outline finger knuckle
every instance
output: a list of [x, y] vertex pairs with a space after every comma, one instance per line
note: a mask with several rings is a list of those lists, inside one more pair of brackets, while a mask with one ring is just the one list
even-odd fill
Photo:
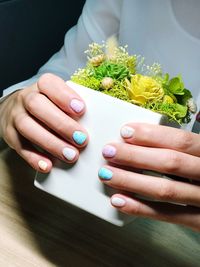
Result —
[[175, 190], [170, 181], [166, 180], [160, 182], [160, 186], [157, 194], [156, 197], [159, 200], [170, 201], [176, 198], [176, 194]]
[[136, 203], [135, 201], [134, 205], [131, 206], [130, 211], [129, 213], [132, 214], [136, 215], [136, 216], [141, 214], [142, 212], [142, 208], [143, 204], [139, 202]]
[[149, 141], [149, 137], [154, 135], [154, 130], [151, 126], [147, 124], [142, 124], [140, 123], [132, 126], [136, 129], [136, 135], [134, 136], [134, 140], [132, 141], [140, 142], [142, 139], [142, 142], [148, 143]]
[[56, 76], [51, 73], [46, 73], [42, 75], [41, 74], [40, 78], [39, 78], [37, 83], [39, 91], [43, 91], [52, 80], [52, 79], [56, 78], [54, 77]]
[[152, 136], [154, 132], [154, 128], [152, 127], [150, 126], [152, 125], [145, 124], [141, 126], [141, 130], [145, 137], [146, 138], [150, 139], [149, 138], [149, 136]]
[[40, 96], [38, 93], [33, 92], [29, 94], [26, 98], [25, 102], [25, 106], [27, 110], [32, 111], [36, 110], [39, 104]]
[[184, 151], [191, 147], [192, 143], [191, 133], [190, 133], [186, 131], [180, 131], [178, 135], [177, 136], [176, 145], [178, 150], [183, 151]]
[[178, 152], [174, 151], [168, 151], [168, 153], [165, 159], [164, 166], [163, 165], [163, 170], [165, 173], [169, 173], [176, 174], [179, 170], [181, 165], [181, 161], [182, 163], [181, 157]]
[[25, 89], [24, 89], [17, 91], [15, 96], [15, 100], [18, 104], [19, 103], [23, 102], [24, 98], [24, 93]]

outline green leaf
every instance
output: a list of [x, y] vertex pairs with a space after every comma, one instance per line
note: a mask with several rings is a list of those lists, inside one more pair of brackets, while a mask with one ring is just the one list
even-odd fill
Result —
[[191, 98], [192, 98], [192, 96], [191, 92], [187, 89], [185, 87], [183, 91], [185, 93], [182, 95], [177, 96], [178, 103], [182, 105], [187, 105], [187, 101]]
[[188, 110], [187, 106], [185, 106], [181, 105], [177, 103], [173, 105], [175, 105], [176, 112], [175, 116], [178, 118], [184, 118], [187, 114], [187, 110]]
[[176, 77], [172, 78], [169, 82], [168, 87], [171, 93], [178, 95], [182, 95], [184, 94], [183, 89], [184, 91], [184, 86], [182, 82], [182, 80], [180, 80], [180, 77]]
[[167, 84], [169, 80], [169, 74], [167, 72], [163, 77], [163, 82], [162, 80], [163, 84]]

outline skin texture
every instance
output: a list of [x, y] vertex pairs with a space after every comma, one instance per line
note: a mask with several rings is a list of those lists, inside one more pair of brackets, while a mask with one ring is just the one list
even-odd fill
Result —
[[[12, 148], [35, 169], [41, 172], [49, 172], [52, 167], [52, 156], [60, 159], [66, 162], [75, 162], [79, 156], [79, 149], [80, 149], [87, 145], [88, 139], [82, 144], [77, 144], [73, 138], [73, 133], [76, 131], [80, 131], [88, 137], [87, 132], [76, 120], [76, 119], [84, 114], [85, 110], [85, 105], [83, 100], [72, 89], [68, 87], [62, 79], [52, 74], [43, 74], [36, 84], [21, 90], [17, 91], [8, 97], [0, 106], [0, 136], [4, 138], [5, 142]], [[69, 160], [64, 156], [63, 151], [65, 148], [69, 148], [76, 152], [76, 156], [71, 160]], [[80, 102], [80, 107], [77, 108], [77, 101]]]
[[[130, 123], [125, 126], [133, 128], [133, 136], [128, 138], [123, 138], [124, 143], [109, 143], [103, 150], [103, 157], [113, 165], [102, 166], [112, 172], [112, 179], [102, 179], [100, 176], [102, 182], [120, 191], [120, 193], [113, 195], [110, 203], [122, 212], [132, 215], [150, 218], [187, 226], [195, 230], [200, 231], [200, 135], [169, 127], [138, 123]], [[161, 177], [156, 177], [150, 173], [140, 170], [151, 170], [168, 175], [173, 175], [173, 179], [168, 179]], [[105, 156], [106, 150], [108, 145], [114, 147], [116, 152], [114, 156]], [[118, 204], [118, 207], [115, 203], [115, 197]], [[136, 168], [141, 171], [135, 171]]]

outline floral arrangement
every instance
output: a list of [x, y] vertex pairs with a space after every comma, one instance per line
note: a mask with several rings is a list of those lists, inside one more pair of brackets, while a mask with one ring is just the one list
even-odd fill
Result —
[[128, 102], [151, 110], [166, 115], [171, 120], [175, 121], [180, 124], [187, 123], [190, 121], [191, 113], [196, 113], [196, 106], [193, 100], [191, 92], [185, 88], [181, 75], [171, 78], [170, 78], [168, 73], [163, 74], [160, 64], [155, 63], [150, 66], [146, 65], [144, 58], [139, 55], [129, 55], [127, 46], [118, 46], [115, 39], [112, 38], [106, 43], [99, 44], [95, 43], [89, 44], [89, 48], [86, 52], [88, 61], [84, 69], [79, 69], [72, 75], [71, 80], [74, 82], [82, 85]]

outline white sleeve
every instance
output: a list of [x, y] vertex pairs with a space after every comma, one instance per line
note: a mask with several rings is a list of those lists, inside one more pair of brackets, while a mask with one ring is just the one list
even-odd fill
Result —
[[41, 67], [36, 75], [31, 78], [27, 80], [14, 85], [8, 88], [3, 91], [3, 98], [0, 98], [0, 102], [8, 95], [15, 91], [23, 88], [32, 84], [36, 82], [41, 75], [48, 72], [53, 73], [59, 76], [65, 80], [69, 79], [76, 69], [84, 66], [86, 62], [86, 57], [84, 51], [88, 48], [88, 44], [92, 42], [96, 42], [101, 43], [104, 39], [104, 41], [110, 36], [114, 34], [118, 34], [119, 28], [122, 0], [87, 0], [84, 6], [83, 11], [78, 21], [77, 25], [71, 28], [66, 34], [64, 40], [64, 45], [59, 52], [53, 55], [45, 65]]

